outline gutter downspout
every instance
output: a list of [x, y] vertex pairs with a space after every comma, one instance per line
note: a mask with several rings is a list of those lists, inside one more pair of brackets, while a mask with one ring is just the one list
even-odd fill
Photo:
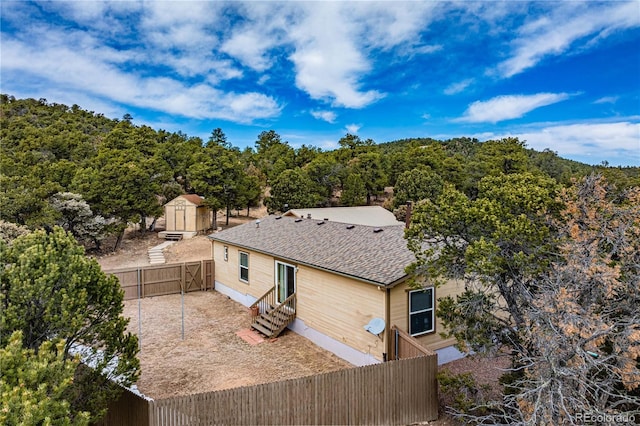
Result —
[[391, 289], [385, 286], [385, 325], [386, 323], [385, 332], [385, 351], [383, 354], [383, 361], [388, 361], [390, 352], [391, 340], [391, 334], [390, 327], [391, 329], [390, 318], [390, 293]]

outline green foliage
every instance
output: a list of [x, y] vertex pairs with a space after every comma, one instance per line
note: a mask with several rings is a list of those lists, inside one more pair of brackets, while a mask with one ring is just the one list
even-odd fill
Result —
[[352, 173], [360, 175], [367, 191], [366, 195], [367, 205], [371, 205], [371, 197], [382, 192], [387, 182], [387, 178], [384, 169], [382, 161], [382, 157], [379, 153], [373, 152], [367, 152], [356, 157], [349, 162], [349, 167]]
[[304, 169], [316, 186], [316, 192], [324, 198], [323, 204], [328, 205], [335, 192], [339, 187], [341, 182], [340, 178], [345, 168], [340, 164], [331, 155], [317, 155], [314, 159], [305, 166]]
[[[481, 352], [491, 350], [495, 341], [513, 345], [515, 330], [523, 325], [522, 309], [530, 296], [522, 289], [530, 287], [555, 257], [555, 235], [548, 218], [558, 213], [559, 207], [556, 198], [558, 187], [552, 179], [528, 173], [484, 177], [479, 183], [477, 199], [471, 199], [450, 185], [446, 185], [439, 197], [434, 200], [424, 200], [415, 206], [411, 228], [406, 233], [409, 247], [416, 255], [416, 261], [408, 270], [424, 276], [437, 283], [442, 278], [463, 279], [468, 290], [458, 301], [459, 306], [448, 315], [443, 311], [444, 323], [451, 336], [467, 336], [473, 350]], [[478, 338], [473, 339], [468, 328], [470, 320], [478, 323], [474, 331]], [[507, 303], [500, 303], [500, 298], [482, 297], [482, 303], [477, 303], [478, 294], [499, 296]]]
[[395, 188], [394, 208], [411, 201], [416, 202], [425, 199], [436, 199], [442, 191], [444, 186], [444, 181], [440, 176], [428, 168], [424, 167], [420, 167], [403, 173], [398, 177]]
[[283, 171], [295, 168], [295, 150], [289, 146], [288, 142], [283, 142], [278, 134], [275, 131], [271, 130], [260, 133], [256, 142], [257, 154], [257, 165], [265, 175], [271, 184]]
[[336, 160], [342, 164], [346, 164], [359, 155], [370, 152], [376, 152], [377, 147], [372, 139], [362, 140], [359, 136], [347, 133], [345, 136], [338, 141], [339, 149], [333, 152]]
[[[117, 225], [117, 231], [123, 231], [127, 224], [138, 222], [142, 224], [141, 229], [146, 229], [146, 217], [151, 216], [158, 216], [163, 212], [156, 195], [161, 192], [162, 184], [167, 177], [157, 173], [158, 168], [153, 158], [147, 158], [137, 149], [118, 146], [127, 142], [114, 136], [111, 143], [104, 145], [96, 157], [91, 161], [90, 166], [78, 172], [74, 180], [74, 187], [93, 208], [94, 212], [108, 219], [115, 218]], [[108, 147], [115, 144], [117, 147]]]
[[265, 202], [270, 212], [280, 211], [281, 212], [287, 209], [304, 208], [315, 207], [321, 198], [314, 191], [315, 186], [304, 170], [298, 168], [290, 170], [286, 170], [277, 177], [271, 188], [271, 196]]
[[10, 336], [4, 347], [0, 348], [0, 397], [1, 401], [0, 416], [0, 423], [7, 426], [14, 425], [89, 425], [90, 413], [83, 411], [74, 411], [67, 398], [69, 389], [73, 386], [74, 374], [79, 362], [77, 358], [65, 358], [64, 341], [44, 341], [37, 350], [22, 348], [23, 335], [21, 331], [15, 331]]
[[212, 132], [206, 146], [211, 147], [216, 146], [226, 148], [231, 148], [230, 144], [227, 141], [226, 135], [221, 128], [215, 128]]
[[340, 199], [342, 205], [347, 206], [357, 206], [364, 205], [366, 200], [367, 192], [365, 184], [359, 174], [355, 173], [351, 173], [347, 177]]
[[321, 149], [316, 147], [310, 146], [304, 144], [295, 151], [295, 165], [298, 167], [303, 167], [311, 162], [321, 154]]
[[8, 245], [0, 240], [1, 267], [0, 272], [0, 303], [2, 307], [0, 318], [0, 344], [7, 345], [9, 336], [15, 331], [21, 331], [24, 347], [35, 351], [51, 338], [64, 339], [64, 355], [68, 356], [84, 347], [86, 352], [83, 357], [87, 363], [90, 357], [92, 370], [77, 375], [69, 399], [73, 411], [87, 411], [98, 417], [102, 414], [107, 400], [114, 392], [108, 379], [114, 379], [126, 386], [136, 381], [140, 365], [137, 359], [137, 338], [126, 331], [127, 320], [121, 316], [123, 305], [123, 293], [116, 278], [106, 276], [96, 261], [85, 257], [84, 252], [72, 236], [57, 226], [51, 232], [35, 231], [17, 238]]
[[214, 221], [216, 216], [215, 211], [226, 208], [227, 214], [227, 225], [230, 210], [235, 207], [245, 206], [256, 201], [260, 195], [261, 186], [256, 173], [251, 178], [244, 169], [239, 151], [232, 149], [228, 149], [216, 144], [211, 144], [195, 157], [195, 162], [188, 168], [188, 179], [195, 192], [206, 198], [204, 204], [214, 210]]

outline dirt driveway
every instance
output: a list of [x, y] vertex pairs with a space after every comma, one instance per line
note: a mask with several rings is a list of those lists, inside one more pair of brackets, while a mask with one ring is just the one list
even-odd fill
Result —
[[[142, 374], [137, 384], [140, 391], [151, 398], [157, 399], [270, 382], [299, 377], [351, 367], [349, 363], [318, 347], [307, 339], [288, 330], [275, 339], [266, 339], [261, 343], [252, 346], [235, 333], [249, 327], [249, 314], [247, 308], [214, 291], [189, 293], [184, 296], [184, 340], [182, 340], [182, 312], [180, 294], [141, 299], [140, 304], [142, 323], [142, 347], [139, 357], [141, 362]], [[138, 300], [125, 301], [124, 316], [131, 318], [128, 330], [138, 335]]]

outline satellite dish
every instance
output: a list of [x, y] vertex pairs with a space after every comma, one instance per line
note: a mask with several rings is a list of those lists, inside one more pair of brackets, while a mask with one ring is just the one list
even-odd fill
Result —
[[368, 324], [364, 326], [364, 329], [369, 332], [375, 335], [380, 335], [384, 330], [386, 325], [384, 320], [381, 318], [373, 318]]

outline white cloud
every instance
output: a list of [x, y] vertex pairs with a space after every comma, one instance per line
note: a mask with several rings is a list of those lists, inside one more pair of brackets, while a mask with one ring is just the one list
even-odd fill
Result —
[[604, 97], [600, 98], [593, 102], [595, 104], [614, 104], [618, 101], [619, 97], [617, 96], [606, 96], [608, 97]]
[[579, 158], [592, 164], [598, 164], [605, 160], [612, 165], [629, 164], [640, 166], [640, 122], [622, 121], [624, 122], [574, 124], [549, 126], [533, 131], [513, 132], [509, 135], [503, 135], [499, 137], [514, 136], [526, 141], [528, 147], [540, 151], [547, 148], [557, 152], [562, 158]]
[[270, 68], [274, 61], [274, 49], [283, 45], [286, 40], [285, 36], [287, 29], [291, 24], [292, 15], [296, 5], [272, 3], [246, 2], [237, 5], [244, 19], [244, 24], [238, 24], [229, 30], [229, 36], [222, 43], [220, 51], [232, 56], [244, 65], [261, 72]]
[[296, 75], [296, 86], [314, 99], [324, 100], [335, 106], [351, 108], [364, 108], [387, 95], [379, 90], [364, 88], [363, 80], [373, 68], [371, 51], [378, 49], [385, 51], [395, 50], [395, 54], [412, 55], [430, 53], [441, 49], [440, 45], [432, 45], [421, 41], [419, 34], [432, 19], [433, 12], [439, 5], [427, 2], [300, 2], [298, 11], [288, 31], [288, 36], [295, 49], [288, 58], [294, 63]]
[[444, 89], [443, 93], [447, 95], [451, 95], [456, 94], [462, 92], [474, 82], [474, 79], [470, 78], [466, 79], [459, 82], [453, 83]]
[[346, 132], [350, 134], [357, 135], [358, 132], [362, 126], [358, 124], [348, 124], [350, 125], [346, 125], [345, 128]]
[[562, 101], [569, 98], [569, 94], [565, 93], [540, 93], [533, 95], [514, 95], [500, 96], [484, 101], [477, 101], [470, 104], [463, 116], [454, 121], [479, 123], [480, 122], [487, 122], [494, 123], [505, 120], [518, 118], [535, 109]]
[[296, 24], [290, 30], [289, 35], [296, 49], [288, 58], [294, 63], [296, 74], [296, 86], [308, 93], [311, 98], [330, 101], [333, 105], [351, 108], [361, 108], [381, 98], [383, 94], [375, 90], [360, 90], [358, 78], [371, 70], [371, 65], [368, 59], [357, 45], [357, 26], [354, 21], [354, 17], [346, 13], [341, 2], [325, 2], [320, 8], [314, 3], [300, 3], [305, 7]]
[[546, 57], [559, 55], [565, 53], [575, 44], [588, 37], [585, 46], [591, 46], [599, 40], [621, 30], [640, 26], [640, 17], [637, 0], [628, 2], [608, 2], [594, 7], [586, 2], [567, 2], [556, 8], [549, 14], [539, 17], [520, 28], [516, 37], [512, 44], [513, 48], [513, 56], [497, 65], [497, 72], [504, 77], [510, 77], [534, 66]]
[[3, 79], [10, 77], [21, 78], [29, 77], [40, 84], [48, 82], [62, 90], [73, 92], [82, 92], [115, 102], [193, 118], [215, 118], [244, 123], [257, 119], [274, 117], [280, 114], [281, 107], [272, 97], [253, 92], [243, 93], [225, 93], [208, 84], [203, 83], [190, 85], [168, 77], [143, 77], [132, 72], [121, 71], [114, 63], [104, 60], [109, 57], [109, 50], [96, 45], [86, 50], [79, 49], [74, 45], [61, 45], [55, 42], [56, 38], [51, 34], [49, 38], [40, 39], [40, 45], [28, 45], [16, 39], [3, 38]]
[[313, 110], [315, 111], [311, 111], [311, 115], [315, 118], [321, 120], [323, 120], [329, 123], [334, 123], [337, 117], [336, 113], [332, 111], [320, 110]]
[[248, 30], [235, 35], [230, 39], [226, 40], [221, 47], [221, 51], [231, 55], [238, 59], [244, 64], [257, 71], [263, 71], [270, 67], [271, 63], [270, 57], [266, 54], [268, 49], [273, 46], [271, 41], [263, 36], [258, 31]]

